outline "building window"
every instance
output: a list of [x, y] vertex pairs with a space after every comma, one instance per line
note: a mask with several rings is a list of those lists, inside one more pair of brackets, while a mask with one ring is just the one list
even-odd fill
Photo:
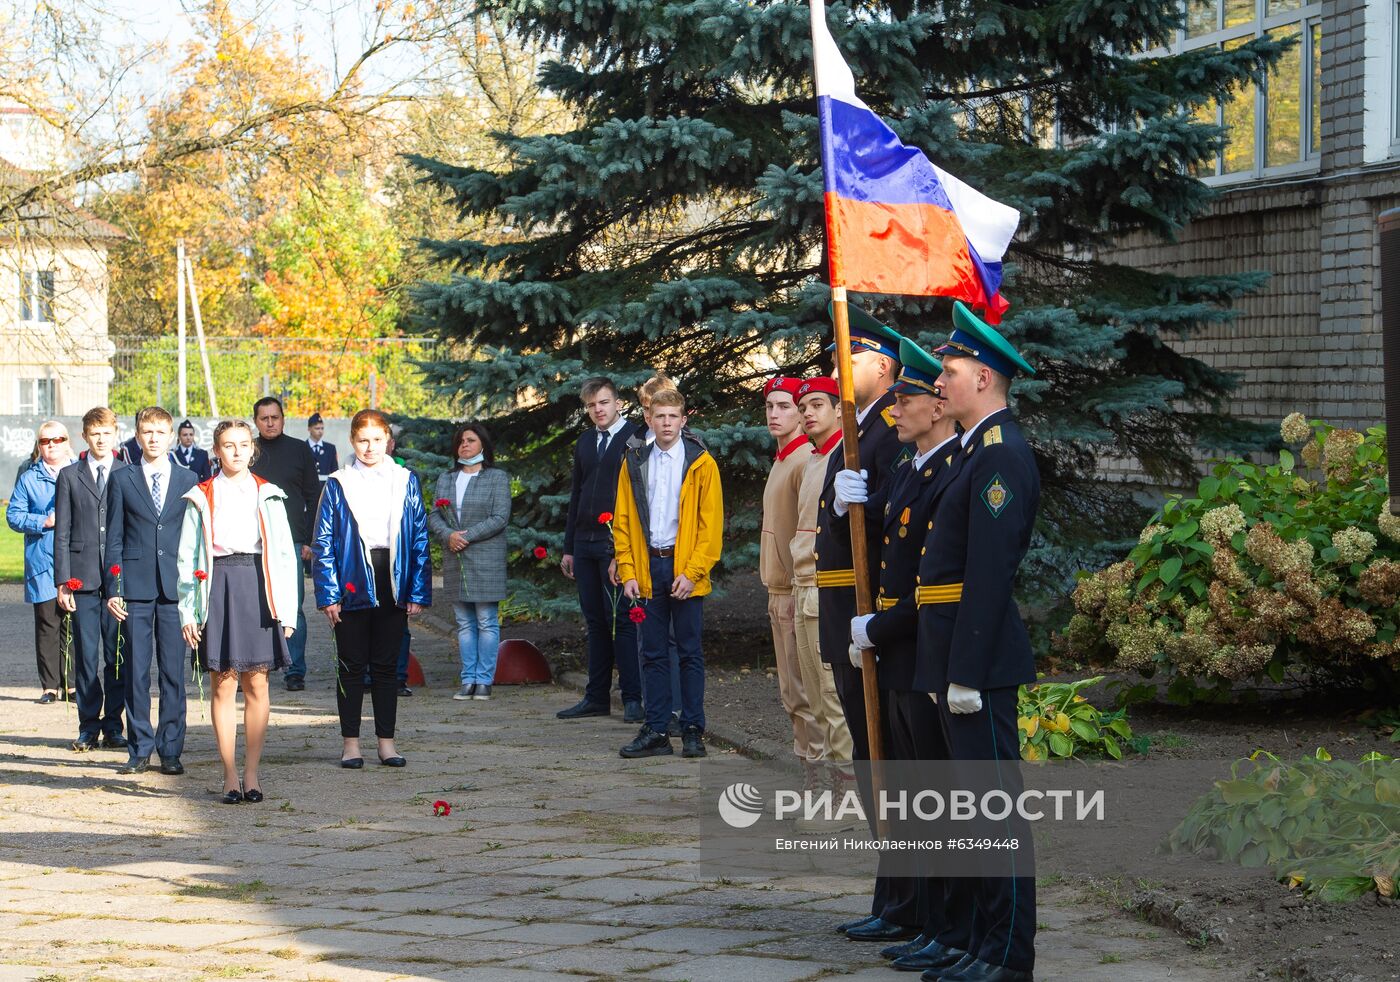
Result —
[[22, 378], [18, 380], [19, 390], [17, 404], [19, 415], [51, 417], [57, 414], [56, 401], [56, 386], [54, 378]]
[[1234, 49], [1258, 37], [1295, 41], [1270, 72], [1263, 86], [1246, 83], [1224, 104], [1201, 108], [1196, 118], [1226, 127], [1228, 135], [1225, 150], [1199, 172], [1199, 176], [1225, 181], [1252, 179], [1315, 169], [1319, 158], [1321, 130], [1321, 4], [1292, 0], [1186, 0], [1186, 25], [1179, 33], [1173, 50], [1178, 53], [1208, 47]]
[[54, 275], [53, 270], [28, 270], [19, 272], [19, 308], [21, 321], [35, 323], [53, 323]]

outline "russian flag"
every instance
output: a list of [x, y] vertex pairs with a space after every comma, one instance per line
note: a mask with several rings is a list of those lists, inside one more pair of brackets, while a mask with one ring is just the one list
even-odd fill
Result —
[[819, 106], [828, 246], [832, 285], [867, 293], [950, 296], [982, 310], [987, 321], [996, 324], [1009, 305], [999, 294], [1003, 256], [1019, 223], [1019, 212], [978, 192], [930, 162], [919, 149], [904, 146], [893, 131], [855, 95], [854, 79], [827, 27], [823, 0], [810, 0], [816, 84]]

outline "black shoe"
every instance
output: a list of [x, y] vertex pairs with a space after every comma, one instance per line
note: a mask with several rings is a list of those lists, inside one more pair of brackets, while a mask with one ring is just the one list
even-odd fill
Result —
[[478, 683], [472, 698], [477, 701], [481, 701], [490, 700], [491, 696], [492, 685]]
[[847, 937], [854, 941], [873, 942], [891, 942], [911, 940], [920, 932], [882, 919], [877, 918], [868, 924], [845, 932]]
[[239, 789], [231, 789], [224, 792], [220, 799], [221, 803], [229, 805], [238, 804], [244, 800], [244, 795]]
[[634, 700], [624, 702], [624, 710], [623, 721], [626, 723], [640, 723], [645, 719], [642, 703]]
[[70, 749], [74, 752], [83, 753], [94, 750], [98, 745], [98, 737], [81, 736], [70, 745]]
[[957, 962], [947, 968], [937, 968], [924, 971], [921, 976], [921, 982], [939, 982], [946, 977], [950, 977], [970, 965], [974, 964], [978, 960], [970, 953], [965, 955]]
[[673, 750], [669, 736], [651, 730], [647, 725], [643, 723], [636, 738], [620, 749], [620, 756], [631, 759], [673, 754]]
[[130, 758], [127, 763], [118, 768], [117, 774], [136, 774], [143, 773], [149, 770], [150, 766], [150, 760], [149, 756]]
[[673, 737], [678, 737], [682, 736], [682, 729], [680, 721], [679, 714], [673, 713], [668, 722], [667, 735]]
[[602, 717], [610, 715], [610, 707], [589, 702], [585, 699], [581, 701], [572, 707], [557, 712], [556, 717], [560, 719], [574, 719], [590, 717]]
[[380, 765], [391, 767], [406, 767], [406, 759], [401, 756], [396, 756], [385, 758], [381, 756], [379, 759]]
[[413, 693], [412, 689], [406, 685], [400, 685], [398, 692], [399, 697], [411, 697]]
[[840, 924], [835, 928], [836, 933], [846, 935], [850, 930], [866, 926], [879, 919], [874, 915], [867, 915], [867, 916], [851, 921]]
[[963, 959], [968, 956], [967, 952], [933, 941], [921, 949], [895, 959], [891, 966], [900, 971], [926, 971], [930, 970], [949, 971]]
[[355, 757], [357, 758], [341, 759], [340, 766], [346, 769], [361, 769], [364, 765], [364, 761], [362, 757]]
[[160, 773], [167, 775], [181, 775], [185, 773], [185, 769], [178, 756], [169, 758], [162, 758], [160, 768]]
[[911, 941], [887, 947], [880, 952], [881, 957], [890, 961], [919, 951], [933, 940], [921, 934]]
[[254, 788], [246, 791], [243, 795], [244, 801], [251, 803], [259, 803], [264, 800], [264, 796], [260, 789]]
[[39, 704], [43, 704], [45, 705], [54, 703], [57, 698], [56, 694], [52, 692], [44, 692], [37, 701]]
[[106, 749], [125, 749], [129, 746], [127, 741], [121, 734], [104, 734], [99, 741], [99, 747]]
[[284, 680], [286, 691], [303, 691], [305, 688], [305, 683], [303, 678], [295, 676], [287, 676]]
[[692, 725], [684, 728], [682, 735], [682, 756], [688, 758], [703, 757], [708, 754], [703, 742], [701, 729], [697, 726]]
[[973, 960], [965, 967], [955, 973], [948, 973], [940, 976], [941, 982], [1033, 982], [1033, 972], [1012, 969], [1002, 966], [993, 965], [982, 960]]

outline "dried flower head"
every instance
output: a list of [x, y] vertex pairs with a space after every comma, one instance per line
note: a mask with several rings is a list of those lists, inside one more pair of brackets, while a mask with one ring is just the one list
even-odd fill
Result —
[[1375, 549], [1377, 542], [1375, 536], [1359, 528], [1352, 526], [1336, 531], [1332, 537], [1332, 546], [1338, 550], [1337, 563], [1344, 565], [1366, 561]]
[[1140, 534], [1139, 543], [1146, 543], [1152, 540], [1158, 536], [1168, 532], [1167, 527], [1163, 525], [1154, 523], [1145, 527]]
[[1365, 569], [1358, 578], [1357, 589], [1363, 599], [1378, 607], [1390, 607], [1400, 601], [1400, 563], [1386, 559], [1378, 559]]
[[1395, 542], [1400, 542], [1400, 517], [1391, 514], [1387, 508], [1383, 508], [1377, 519], [1379, 530], [1385, 537]]
[[1310, 469], [1316, 470], [1321, 466], [1322, 456], [1322, 452], [1321, 447], [1316, 440], [1310, 440], [1305, 443], [1301, 449], [1301, 457], [1305, 465]]
[[1238, 505], [1234, 503], [1210, 509], [1201, 517], [1199, 531], [1206, 540], [1217, 546], [1227, 546], [1234, 535], [1247, 527], [1247, 520]]
[[1312, 429], [1304, 415], [1295, 411], [1284, 418], [1280, 428], [1281, 436], [1285, 442], [1293, 444], [1301, 443], [1311, 437]]
[[1324, 470], [1328, 477], [1345, 482], [1351, 478], [1356, 462], [1356, 452], [1363, 440], [1362, 435], [1354, 430], [1336, 429], [1327, 434], [1324, 444], [1322, 458]]

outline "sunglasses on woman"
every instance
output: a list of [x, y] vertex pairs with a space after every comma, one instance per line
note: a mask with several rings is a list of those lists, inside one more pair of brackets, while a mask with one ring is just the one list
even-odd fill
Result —
[[40, 446], [47, 446], [53, 444], [61, 444], [67, 442], [68, 437], [64, 436], [54, 436], [56, 437], [40, 438], [38, 442]]

